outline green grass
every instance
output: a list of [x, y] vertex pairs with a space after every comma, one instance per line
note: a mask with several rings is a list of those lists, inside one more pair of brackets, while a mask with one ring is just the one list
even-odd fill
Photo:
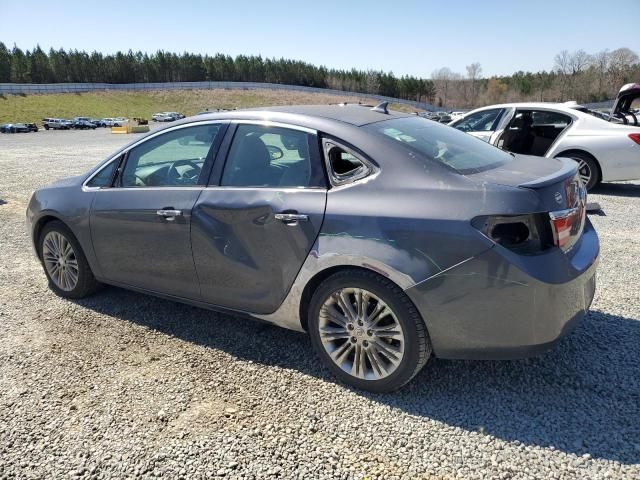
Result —
[[[164, 111], [177, 111], [189, 116], [207, 108], [212, 109], [222, 108], [227, 109], [300, 104], [323, 104], [345, 102], [375, 103], [375, 100], [362, 96], [338, 96], [329, 94], [261, 89], [251, 90], [233, 90], [216, 89], [204, 90], [110, 91], [86, 93], [21, 95], [0, 95], [0, 124], [11, 122], [35, 122], [40, 123], [42, 118], [49, 117], [71, 118], [77, 116], [86, 116], [99, 118], [124, 116], [129, 118], [138, 117], [150, 119], [153, 113]], [[402, 111], [417, 111], [402, 104], [392, 104], [391, 108]]]

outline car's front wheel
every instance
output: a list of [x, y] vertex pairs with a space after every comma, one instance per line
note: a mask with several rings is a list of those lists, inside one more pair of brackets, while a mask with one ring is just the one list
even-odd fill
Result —
[[415, 307], [403, 291], [389, 280], [372, 272], [357, 270], [347, 270], [336, 273], [323, 281], [312, 296], [308, 312], [308, 329], [315, 350], [334, 374], [342, 381], [361, 389], [377, 392], [385, 392], [398, 389], [409, 381], [420, 371], [431, 355], [431, 343], [424, 323]]
[[40, 233], [39, 252], [42, 263], [51, 288], [59, 295], [66, 298], [82, 298], [94, 292], [101, 285], [96, 281], [84, 254], [76, 238], [66, 225], [58, 221], [53, 221], [46, 224]]

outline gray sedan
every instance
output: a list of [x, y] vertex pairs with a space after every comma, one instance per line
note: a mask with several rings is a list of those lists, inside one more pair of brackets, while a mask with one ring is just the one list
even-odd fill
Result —
[[389, 112], [385, 106], [337, 105], [288, 107], [207, 114], [189, 118], [134, 141], [82, 176], [62, 180], [34, 192], [27, 210], [29, 233], [53, 291], [72, 300], [91, 294], [104, 283], [212, 309], [247, 314], [287, 328], [308, 332], [316, 352], [338, 379], [362, 389], [388, 391], [401, 387], [417, 374], [431, 356], [452, 359], [503, 359], [534, 355], [549, 349], [586, 314], [594, 294], [599, 240], [585, 213], [586, 195], [574, 161], [556, 158], [536, 159], [506, 153], [471, 136], [417, 116]]

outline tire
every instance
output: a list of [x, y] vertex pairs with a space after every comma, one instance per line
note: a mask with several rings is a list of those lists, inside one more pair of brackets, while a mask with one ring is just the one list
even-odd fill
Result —
[[[38, 252], [51, 289], [58, 295], [65, 298], [78, 299], [83, 298], [93, 293], [100, 287], [100, 283], [96, 281], [79, 243], [69, 228], [60, 221], [51, 221], [44, 226], [40, 234], [38, 242]], [[56, 272], [60, 272], [60, 264], [56, 270], [50, 266], [59, 263], [54, 260], [60, 256], [55, 254], [55, 244], [57, 243], [62, 249], [66, 250], [66, 245], [59, 241], [60, 237], [70, 245], [72, 255], [68, 255], [64, 260], [65, 269], [70, 275], [63, 274], [59, 277], [53, 278]], [[76, 273], [75, 285], [68, 281], [73, 278], [74, 269]]]
[[600, 171], [597, 162], [588, 154], [580, 152], [569, 152], [567, 155], [561, 155], [572, 159], [579, 164], [579, 174], [588, 192], [598, 185], [601, 181]]
[[[375, 273], [361, 270], [345, 270], [332, 275], [322, 282], [314, 292], [308, 310], [308, 329], [314, 349], [326, 365], [339, 380], [356, 388], [378, 393], [396, 390], [411, 380], [424, 367], [432, 352], [431, 344], [425, 324], [414, 305], [402, 290], [389, 280]], [[350, 302], [352, 316], [346, 313], [347, 308], [340, 307], [341, 300], [337, 300], [340, 293]], [[359, 309], [366, 313], [357, 312], [357, 303], [366, 304], [366, 308]], [[359, 351], [361, 362], [354, 361]], [[383, 311], [376, 317], [375, 313], [380, 307]], [[364, 303], [357, 300], [368, 298]], [[385, 309], [385, 305], [390, 309], [390, 313]], [[331, 354], [339, 360], [334, 361]]]

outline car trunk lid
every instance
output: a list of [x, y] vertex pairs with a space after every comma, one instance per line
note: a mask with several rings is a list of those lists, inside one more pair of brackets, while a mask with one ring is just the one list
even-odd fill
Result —
[[548, 220], [549, 233], [553, 237], [552, 242], [564, 251], [569, 251], [578, 241], [582, 233], [586, 216], [586, 190], [579, 177], [577, 163], [571, 159], [561, 158], [545, 158], [519, 155], [515, 155], [513, 160], [499, 167], [466, 176], [474, 181], [485, 182], [530, 190], [536, 193], [540, 203], [539, 211], [530, 213], [542, 213]]

